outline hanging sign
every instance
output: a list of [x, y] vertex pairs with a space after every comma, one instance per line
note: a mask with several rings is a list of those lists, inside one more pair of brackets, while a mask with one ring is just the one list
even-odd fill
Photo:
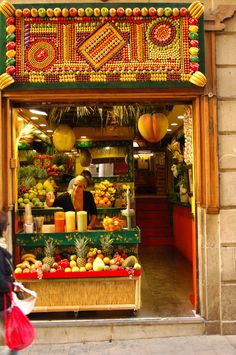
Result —
[[162, 7], [158, 4], [139, 4], [139, 8], [129, 3], [103, 5], [95, 4], [75, 4], [62, 8], [62, 4], [48, 8], [46, 4], [20, 5], [13, 5], [9, 0], [5, 0], [0, 3], [0, 13], [5, 16], [5, 36], [6, 56], [1, 58], [5, 61], [5, 72], [0, 75], [0, 90], [11, 84], [18, 88], [25, 87], [26, 82], [30, 87], [47, 87], [54, 86], [58, 88], [111, 87], [182, 87], [195, 85], [202, 87], [206, 84], [206, 78], [203, 74], [204, 70], [203, 21], [202, 17], [204, 8], [199, 0], [187, 5], [166, 4]]

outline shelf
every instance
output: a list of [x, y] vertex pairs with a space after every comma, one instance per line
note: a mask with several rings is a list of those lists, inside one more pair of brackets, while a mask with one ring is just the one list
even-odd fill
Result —
[[52, 239], [55, 241], [58, 246], [69, 246], [74, 244], [76, 238], [80, 236], [85, 236], [89, 238], [95, 244], [100, 242], [100, 238], [102, 235], [109, 234], [114, 240], [113, 245], [126, 244], [130, 244], [135, 245], [141, 242], [140, 234], [140, 230], [137, 226], [131, 229], [132, 230], [123, 229], [120, 231], [115, 231], [107, 232], [104, 230], [97, 230], [84, 232], [64, 233], [32, 233], [27, 234], [22, 232], [16, 233], [16, 242], [20, 247], [24, 246], [29, 247], [43, 246], [45, 241], [45, 240]]
[[[59, 211], [63, 211], [63, 209], [61, 208], [51, 208], [49, 207], [45, 208], [41, 208], [31, 207], [32, 215], [54, 215], [54, 213]], [[17, 214], [21, 216], [22, 215], [24, 214], [25, 210], [24, 208], [17, 210]]]
[[[128, 270], [109, 270], [105, 271], [97, 271], [75, 272], [67, 272], [61, 271], [53, 272], [47, 272], [43, 273], [42, 278], [43, 279], [61, 279], [82, 278], [89, 278], [110, 277], [133, 277], [140, 276], [141, 274], [141, 270], [134, 270], [132, 275], [132, 272]], [[35, 273], [24, 273], [14, 274], [15, 279], [19, 280], [24, 279], [38, 279], [38, 277], [37, 272]]]

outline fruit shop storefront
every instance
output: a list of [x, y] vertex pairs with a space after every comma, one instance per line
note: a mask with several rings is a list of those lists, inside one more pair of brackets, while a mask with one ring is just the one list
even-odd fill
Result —
[[[205, 71], [204, 37], [210, 45], [212, 39], [204, 34], [203, 23], [203, 5], [199, 2], [185, 5], [181, 4], [139, 4], [138, 8], [130, 4], [105, 4], [56, 5], [52, 8], [42, 4], [15, 5], [5, 0], [0, 4], [1, 18], [1, 43], [5, 56], [1, 56], [1, 128], [2, 136], [0, 152], [2, 164], [1, 189], [2, 205], [12, 217], [12, 241], [16, 270], [16, 276], [40, 295], [35, 308], [35, 312], [93, 310], [139, 310], [141, 306], [141, 284], [142, 264], [139, 259], [139, 253], [145, 243], [155, 247], [162, 244], [173, 245], [173, 236], [162, 237], [157, 241], [143, 235], [144, 226], [140, 226], [144, 214], [135, 193], [147, 193], [142, 184], [149, 174], [152, 163], [145, 158], [145, 150], [152, 151], [157, 157], [164, 156], [164, 170], [168, 170], [162, 193], [168, 197], [177, 244], [191, 264], [192, 276], [192, 307], [201, 314], [199, 295], [202, 291], [198, 281], [197, 232], [197, 212], [202, 208], [206, 214], [218, 213], [217, 180], [215, 99], [204, 95], [207, 83]], [[55, 231], [55, 214], [58, 210], [45, 208], [45, 193], [51, 190], [65, 191], [69, 180], [84, 168], [91, 171], [95, 184], [94, 197], [99, 213], [98, 224], [93, 231], [80, 230], [75, 226], [73, 230]], [[44, 219], [43, 228], [26, 232], [24, 225], [25, 205], [31, 205], [32, 218], [39, 222], [42, 215]], [[44, 284], [52, 295], [67, 289], [70, 295], [80, 294], [80, 299], [66, 295], [63, 300], [51, 297], [52, 303], [47, 305], [43, 299]], [[181, 107], [185, 123], [176, 129], [170, 113]], [[212, 54], [207, 52], [207, 68], [211, 81], [213, 69], [208, 64], [212, 59]], [[182, 247], [187, 244], [184, 238], [186, 223], [189, 243], [188, 248]], [[124, 292], [114, 294], [113, 289], [126, 289], [124, 298]], [[142, 148], [141, 152], [133, 147], [134, 140]], [[83, 266], [78, 265], [78, 258], [87, 260]], [[107, 154], [105, 149], [111, 146], [113, 153]], [[44, 263], [50, 264], [49, 269], [41, 269]], [[163, 165], [157, 158], [158, 169]], [[209, 117], [209, 111], [214, 112], [213, 116]], [[162, 183], [159, 177], [158, 186]]]

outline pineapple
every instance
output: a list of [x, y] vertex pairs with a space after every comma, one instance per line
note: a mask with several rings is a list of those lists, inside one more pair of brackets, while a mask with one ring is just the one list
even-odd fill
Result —
[[112, 243], [113, 245], [113, 240], [109, 234], [108, 234], [101, 236], [100, 241], [103, 255], [106, 257], [112, 258], [113, 253], [114, 249]]
[[78, 267], [84, 267], [86, 264], [86, 258], [88, 250], [88, 238], [84, 237], [80, 237], [80, 238], [75, 239], [75, 245], [77, 257], [77, 263]]
[[53, 256], [55, 252], [55, 245], [54, 241], [45, 241], [45, 245], [44, 250], [45, 257], [43, 259], [43, 264], [47, 264], [50, 269], [55, 261], [54, 256]]

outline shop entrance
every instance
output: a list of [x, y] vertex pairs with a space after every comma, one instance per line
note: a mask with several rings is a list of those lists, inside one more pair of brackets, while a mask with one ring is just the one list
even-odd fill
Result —
[[[145, 317], [194, 316], [193, 309], [196, 309], [196, 260], [195, 237], [195, 225], [191, 209], [191, 199], [193, 192], [190, 178], [193, 167], [186, 163], [186, 169], [175, 176], [173, 174], [172, 165], [177, 165], [171, 149], [166, 148], [176, 141], [180, 143], [180, 154], [183, 154], [185, 139], [183, 129], [183, 117], [179, 118], [175, 115], [170, 119], [179, 123], [178, 128], [168, 132], [167, 136], [160, 142], [150, 144], [144, 141], [140, 135], [131, 139], [137, 143], [139, 147], [134, 147], [135, 195], [136, 222], [141, 230], [142, 239], [139, 248], [140, 260], [143, 268], [142, 275], [142, 307], [135, 316]], [[49, 104], [40, 102], [25, 103], [20, 100], [13, 106], [28, 112], [33, 107], [44, 111]], [[183, 116], [185, 106], [191, 107], [189, 102], [172, 102], [165, 100], [156, 105], [160, 111], [167, 106], [174, 108], [181, 105]], [[184, 202], [180, 201], [180, 183], [182, 178], [181, 173], [187, 185]], [[97, 318], [101, 317], [101, 312], [82, 312], [80, 317], [93, 317]], [[46, 132], [44, 127], [36, 123], [38, 129], [50, 136], [52, 132]], [[34, 143], [34, 149], [38, 146], [44, 146], [39, 138], [38, 143]], [[114, 312], [107, 312], [107, 317], [115, 316]], [[41, 318], [40, 314], [32, 314], [33, 318]], [[32, 115], [28, 122], [35, 124]], [[49, 105], [60, 106], [57, 101]], [[117, 123], [112, 123], [113, 133]], [[127, 316], [126, 312], [122, 312], [122, 316]], [[153, 106], [152, 98], [149, 104]], [[144, 106], [149, 106], [145, 100]], [[84, 99], [82, 104], [87, 105]], [[117, 105], [123, 105], [120, 101]], [[69, 102], [67, 107], [73, 103]], [[117, 141], [122, 138], [118, 136]], [[62, 317], [67, 317], [66, 313]], [[130, 104], [129, 100], [126, 104]]]

